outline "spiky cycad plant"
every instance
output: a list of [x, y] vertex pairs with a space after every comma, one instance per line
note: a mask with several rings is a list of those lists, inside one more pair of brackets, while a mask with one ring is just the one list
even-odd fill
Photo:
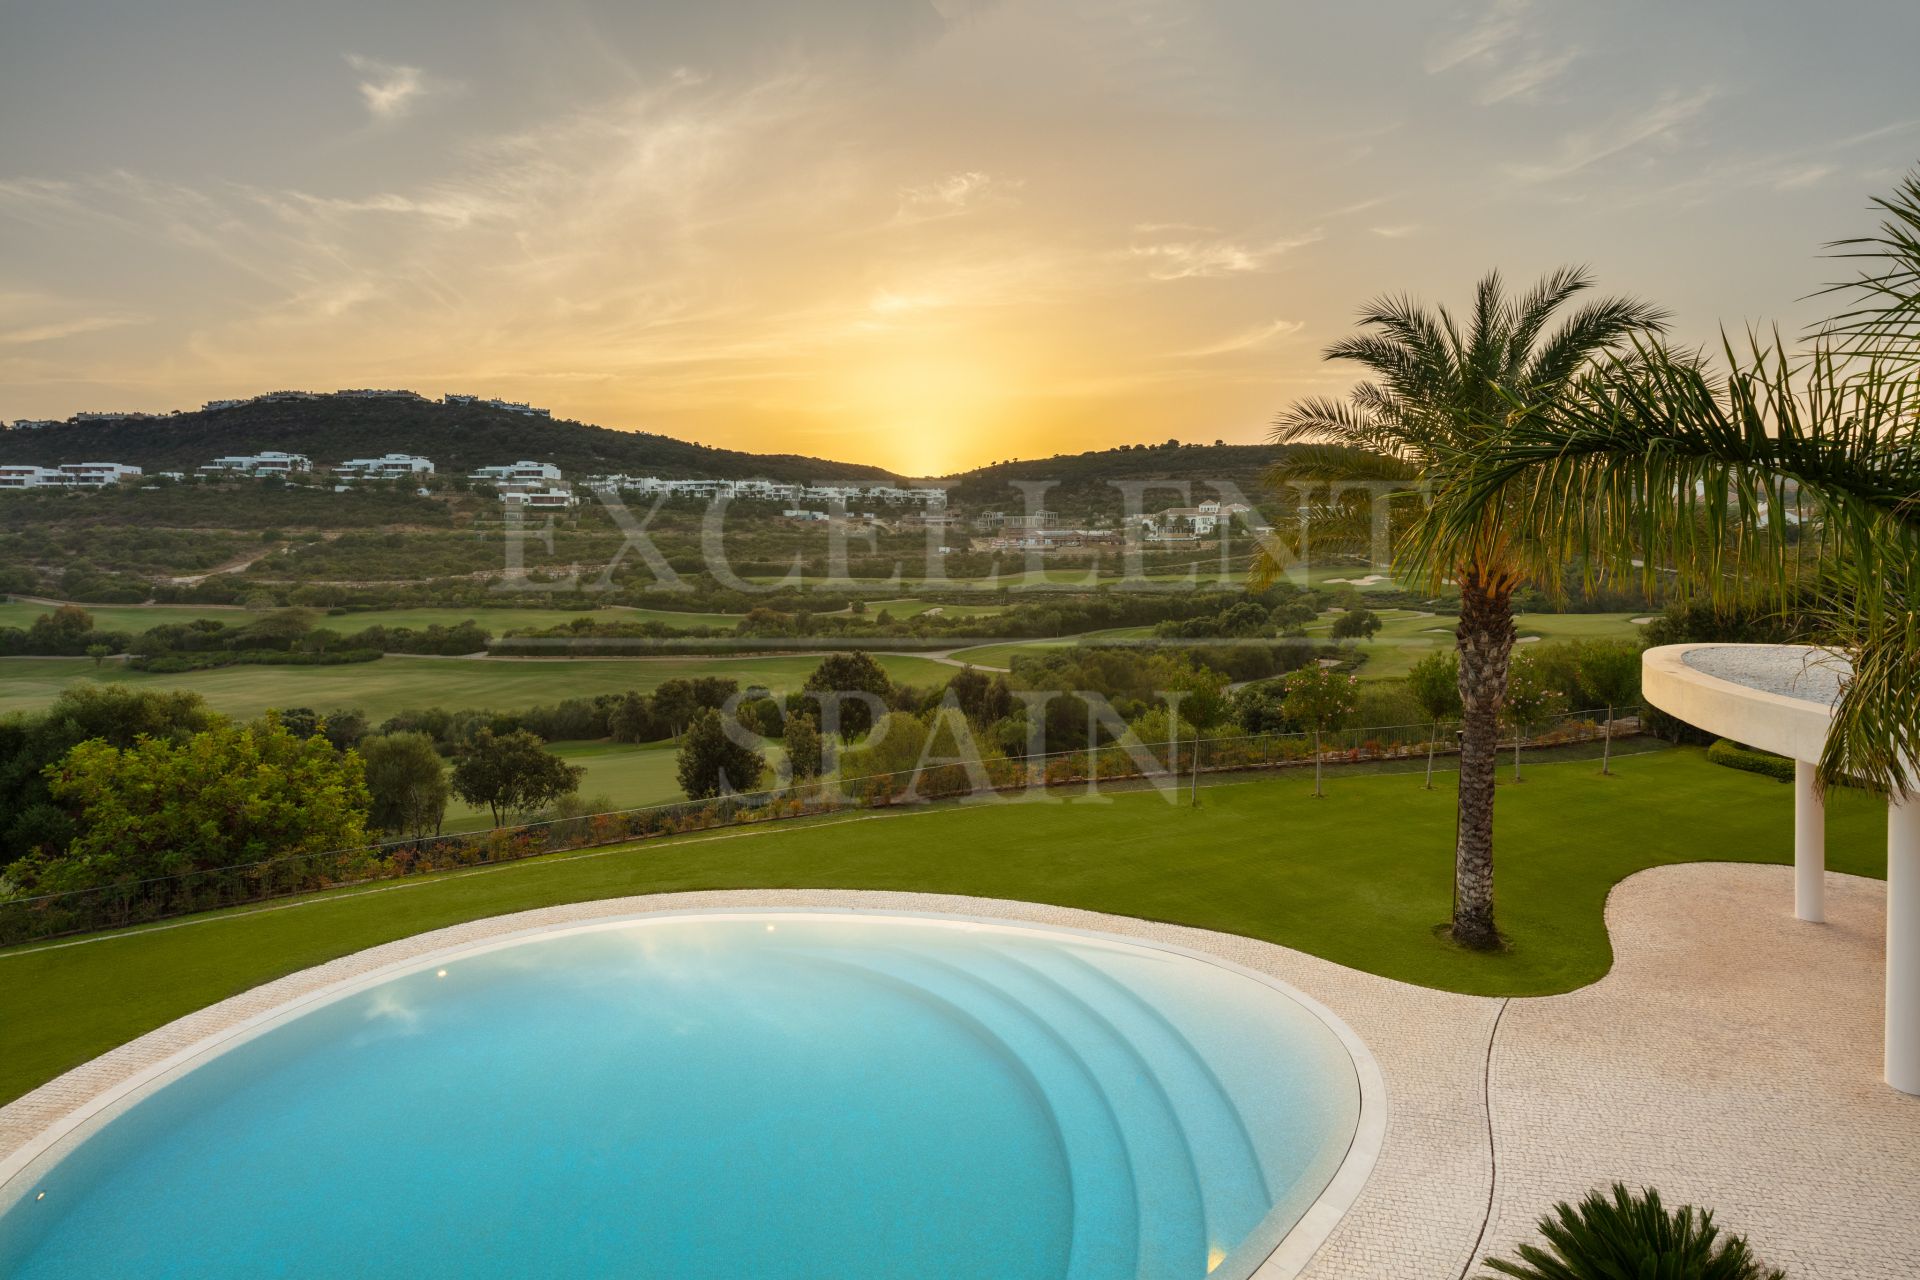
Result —
[[1496, 1275], [1519, 1280], [1785, 1280], [1785, 1272], [1766, 1268], [1752, 1253], [1745, 1239], [1737, 1235], [1721, 1236], [1711, 1213], [1684, 1206], [1670, 1214], [1652, 1188], [1636, 1193], [1615, 1182], [1610, 1199], [1598, 1191], [1590, 1192], [1577, 1207], [1561, 1201], [1538, 1225], [1546, 1245], [1522, 1244], [1513, 1259], [1488, 1259], [1483, 1265]]
[[[1291, 448], [1269, 474], [1269, 485], [1304, 495], [1314, 484], [1356, 480], [1443, 487], [1462, 459], [1510, 432], [1514, 417], [1556, 404], [1600, 361], [1663, 327], [1665, 314], [1643, 302], [1620, 298], [1588, 302], [1553, 326], [1557, 315], [1593, 283], [1584, 270], [1568, 268], [1551, 274], [1523, 296], [1509, 298], [1497, 271], [1481, 280], [1464, 327], [1444, 308], [1430, 310], [1403, 296], [1378, 299], [1361, 310], [1360, 332], [1327, 348], [1326, 359], [1355, 361], [1372, 374], [1343, 400], [1304, 399], [1278, 417], [1272, 439]], [[1482, 504], [1478, 520], [1448, 528], [1447, 537], [1421, 544], [1417, 559], [1394, 554], [1399, 567], [1438, 586], [1450, 581], [1462, 595], [1457, 637], [1462, 720], [1453, 938], [1470, 948], [1498, 946], [1493, 893], [1493, 819], [1500, 713], [1515, 636], [1511, 596], [1527, 577], [1498, 503]], [[1254, 562], [1252, 582], [1264, 588], [1284, 572], [1287, 549], [1270, 539]]]

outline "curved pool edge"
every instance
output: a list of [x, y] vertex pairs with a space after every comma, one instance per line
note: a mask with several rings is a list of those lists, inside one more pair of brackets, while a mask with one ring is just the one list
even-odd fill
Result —
[[[1320, 1194], [1276, 1242], [1260, 1231], [1220, 1263], [1216, 1274], [1251, 1280], [1289, 1280], [1300, 1275], [1360, 1196], [1385, 1143], [1388, 1102], [1384, 1074], [1364, 1040], [1325, 1004], [1278, 977], [1212, 952], [1161, 938], [1006, 915], [989, 915], [870, 903], [726, 903], [570, 915], [567, 910], [646, 902], [646, 897], [610, 900], [489, 917], [390, 941], [284, 976], [171, 1022], [70, 1071], [0, 1109], [0, 1121], [23, 1105], [72, 1085], [76, 1101], [0, 1157], [0, 1212], [27, 1192], [10, 1184], [36, 1161], [66, 1144], [73, 1144], [168, 1081], [245, 1043], [280, 1023], [407, 974], [537, 939], [620, 928], [641, 921], [697, 917], [706, 919], [847, 916], [939, 922], [961, 927], [1071, 936], [1172, 954], [1207, 963], [1262, 984], [1295, 1002], [1326, 1027], [1347, 1052], [1358, 1097], [1358, 1114], [1347, 1151]], [[188, 1036], [187, 1025], [286, 985], [298, 985], [308, 984], [192, 1038], [102, 1087], [87, 1088], [83, 1078], [119, 1055]], [[975, 899], [998, 907], [1049, 910], [1040, 904]], [[1152, 928], [1155, 922], [1120, 916], [1101, 916], [1100, 920]], [[559, 912], [564, 917], [528, 925], [526, 917]], [[345, 969], [340, 976], [313, 984], [322, 971]], [[1181, 933], [1210, 939], [1212, 932], [1181, 927]], [[394, 953], [367, 965], [378, 953]], [[431, 939], [440, 945], [417, 949]]]

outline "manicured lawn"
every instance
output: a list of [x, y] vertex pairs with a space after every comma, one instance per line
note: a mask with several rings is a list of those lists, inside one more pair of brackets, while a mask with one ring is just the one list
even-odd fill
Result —
[[[909, 619], [933, 612], [945, 617], [979, 618], [996, 616], [1007, 611], [1010, 606], [995, 604], [958, 604], [913, 598], [868, 601], [863, 617], [874, 618], [884, 611], [896, 619]], [[841, 610], [824, 616], [844, 616], [850, 611]]]
[[[582, 616], [605, 622], [657, 621], [676, 629], [707, 627], [731, 630], [739, 620], [739, 614], [680, 612], [624, 607], [588, 611], [548, 609], [490, 608], [423, 608], [376, 610], [324, 616], [318, 624], [348, 636], [376, 625], [422, 629], [431, 625], [454, 626], [470, 620], [498, 637], [509, 631], [560, 626]], [[196, 606], [80, 606], [93, 616], [97, 629], [138, 633], [159, 624], [191, 622], [205, 617], [237, 627], [261, 615], [243, 609]], [[29, 627], [37, 617], [52, 611], [55, 606], [15, 601], [0, 602], [0, 626]]]
[[[1384, 625], [1372, 640], [1359, 645], [1369, 656], [1357, 674], [1362, 679], [1403, 678], [1414, 663], [1433, 651], [1453, 647], [1456, 619], [1415, 610], [1398, 609], [1377, 611]], [[1642, 613], [1536, 614], [1518, 614], [1515, 628], [1524, 644], [1531, 636], [1542, 642], [1576, 639], [1639, 639], [1639, 627], [1630, 620]], [[1327, 638], [1336, 615], [1326, 615], [1305, 629], [1316, 639]]]
[[[550, 904], [659, 891], [764, 887], [830, 887], [941, 892], [1029, 900], [1164, 920], [1266, 939], [1396, 979], [1462, 992], [1529, 995], [1566, 991], [1599, 978], [1612, 960], [1602, 912], [1608, 889], [1623, 876], [1652, 865], [1697, 860], [1790, 861], [1791, 787], [1707, 763], [1702, 752], [1676, 749], [1616, 760], [1617, 777], [1601, 778], [1591, 761], [1533, 765], [1527, 783], [1501, 785], [1498, 818], [1498, 903], [1510, 949], [1487, 956], [1458, 950], [1435, 932], [1449, 912], [1453, 781], [1427, 793], [1416, 775], [1333, 776], [1326, 799], [1313, 799], [1303, 770], [1204, 788], [1198, 809], [1142, 790], [1091, 800], [906, 809], [746, 828], [357, 888], [60, 945], [0, 953], [0, 1100], [165, 1022], [284, 974], [369, 946], [454, 923]], [[1845, 792], [1830, 798], [1828, 852], [1834, 871], [1884, 876], [1884, 804]], [[1786, 881], [1778, 910], [1792, 910]]]
[[[377, 722], [403, 709], [431, 707], [512, 710], [568, 698], [634, 689], [649, 691], [671, 678], [711, 674], [782, 691], [798, 687], [819, 664], [821, 655], [729, 657], [705, 656], [615, 659], [479, 659], [388, 656], [373, 662], [323, 667], [240, 666], [180, 674], [145, 674], [111, 662], [97, 668], [90, 659], [0, 658], [0, 713], [43, 708], [68, 686], [86, 678], [200, 692], [217, 711], [251, 717], [271, 707], [307, 707], [320, 711], [357, 707]], [[877, 659], [893, 679], [919, 685], [941, 684], [953, 669], [923, 658], [884, 656]]]
[[1108, 629], [1023, 643], [1011, 642], [981, 645], [955, 651], [950, 656], [957, 660], [985, 667], [1009, 668], [1013, 657], [1020, 654], [1032, 654], [1048, 650], [1070, 647], [1083, 643], [1150, 637], [1154, 631], [1150, 625]]
[[[551, 751], [587, 771], [579, 787], [579, 796], [592, 800], [604, 799], [615, 810], [676, 802], [685, 799], [676, 775], [677, 744], [670, 742], [627, 744], [599, 741], [554, 743]], [[484, 829], [492, 824], [485, 808], [473, 808], [456, 799], [450, 802], [445, 827], [450, 833]]]
[[[605, 801], [608, 809], [621, 810], [682, 802], [686, 798], [677, 778], [678, 742], [623, 744], [606, 741], [579, 741], [553, 743], [550, 750], [569, 762], [587, 769], [577, 794], [587, 801]], [[485, 829], [491, 825], [491, 817], [484, 808], [475, 808], [455, 799], [450, 802], [444, 829], [453, 833]], [[777, 741], [763, 745], [770, 766], [777, 767], [783, 755]]]

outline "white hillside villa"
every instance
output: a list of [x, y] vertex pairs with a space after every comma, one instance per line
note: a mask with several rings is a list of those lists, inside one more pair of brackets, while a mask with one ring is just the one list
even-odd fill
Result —
[[561, 469], [556, 464], [522, 460], [514, 463], [482, 467], [469, 474], [470, 481], [492, 485], [503, 494], [550, 487], [559, 483], [563, 478]]
[[55, 469], [23, 464], [0, 466], [0, 490], [15, 490], [52, 487], [81, 488], [102, 488], [142, 474], [142, 468], [125, 464], [107, 462], [65, 463]]
[[895, 506], [918, 505], [930, 508], [945, 508], [946, 490], [936, 487], [905, 488], [891, 485], [827, 484], [808, 485], [778, 482], [762, 478], [736, 480], [718, 479], [664, 479], [659, 477], [610, 474], [590, 477], [586, 484], [595, 490], [699, 498], [711, 503], [720, 500], [755, 500], [789, 503], [816, 502], [848, 504], [863, 501]]
[[434, 474], [434, 463], [423, 457], [401, 453], [389, 453], [377, 458], [362, 458], [343, 461], [332, 468], [334, 475], [341, 477], [376, 478], [401, 478]]
[[199, 468], [202, 474], [238, 474], [262, 476], [311, 472], [312, 463], [305, 455], [275, 451], [264, 451], [253, 455], [234, 455], [217, 458]]
[[1251, 508], [1245, 504], [1235, 503], [1222, 504], [1214, 500], [1209, 500], [1192, 507], [1172, 508], [1141, 517], [1138, 528], [1141, 534], [1147, 541], [1183, 541], [1216, 536], [1231, 525], [1233, 518], [1251, 516]]

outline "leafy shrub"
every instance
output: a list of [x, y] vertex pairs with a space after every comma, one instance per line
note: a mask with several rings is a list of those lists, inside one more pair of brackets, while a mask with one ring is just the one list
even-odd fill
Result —
[[1523, 1280], [1620, 1280], [1625, 1277], [1646, 1277], [1661, 1280], [1785, 1280], [1785, 1272], [1768, 1268], [1754, 1257], [1744, 1238], [1733, 1234], [1722, 1239], [1710, 1212], [1687, 1206], [1668, 1214], [1655, 1190], [1648, 1188], [1637, 1194], [1616, 1182], [1610, 1199], [1598, 1191], [1591, 1192], [1575, 1207], [1561, 1201], [1539, 1224], [1547, 1247], [1526, 1243], [1517, 1250], [1518, 1260], [1490, 1259], [1484, 1265], [1497, 1275]]
[[1721, 738], [1716, 740], [1708, 749], [1708, 759], [1717, 764], [1770, 777], [1782, 782], [1793, 782], [1796, 773], [1795, 762], [1790, 758], [1762, 751]]
[[354, 648], [320, 652], [269, 650], [215, 650], [138, 655], [130, 659], [128, 665], [135, 670], [170, 674], [240, 665], [330, 666], [376, 661], [383, 656], [379, 649]]

